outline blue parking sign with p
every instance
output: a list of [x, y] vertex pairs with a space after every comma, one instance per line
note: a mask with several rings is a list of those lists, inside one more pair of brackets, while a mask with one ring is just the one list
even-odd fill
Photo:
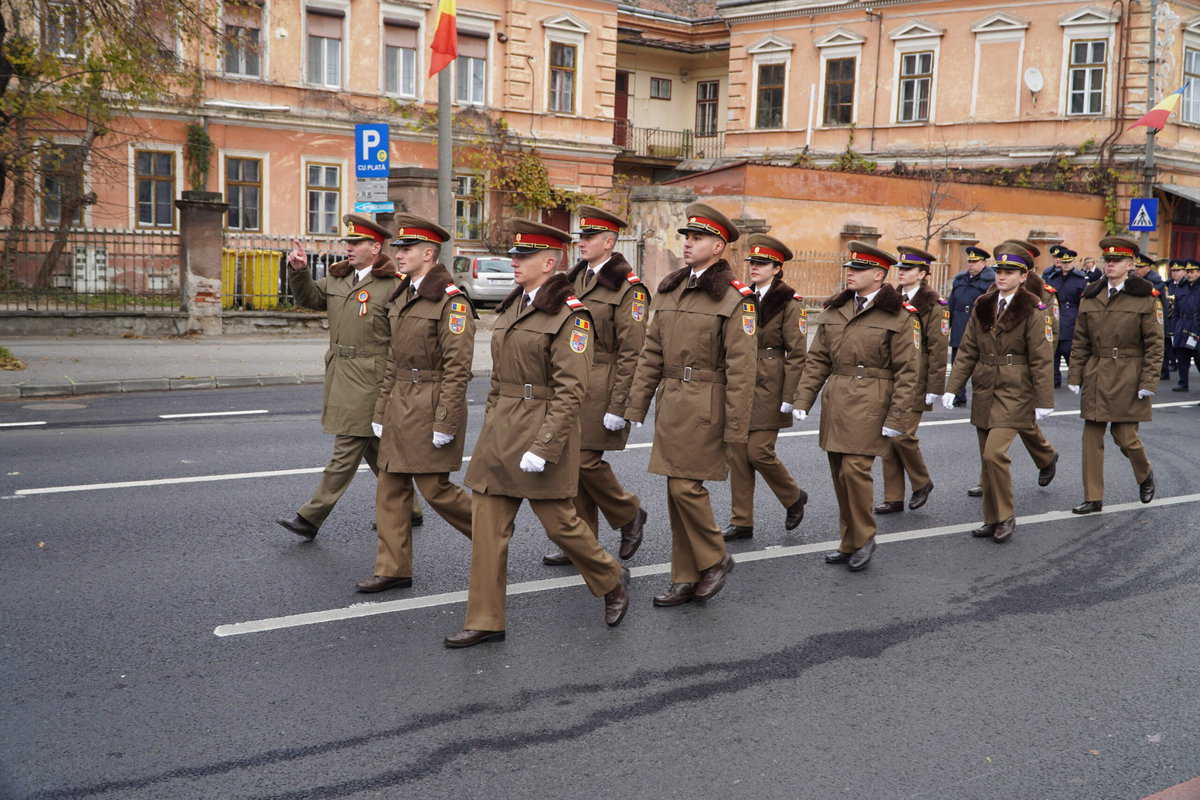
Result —
[[389, 173], [389, 126], [385, 123], [364, 123], [355, 125], [355, 173], [357, 178], [386, 178]]

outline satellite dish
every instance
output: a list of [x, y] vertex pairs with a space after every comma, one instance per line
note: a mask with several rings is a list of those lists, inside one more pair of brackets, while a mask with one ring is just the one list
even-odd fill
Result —
[[1044, 79], [1039, 69], [1035, 67], [1031, 67], [1024, 71], [1023, 79], [1025, 85], [1031, 93], [1038, 93], [1044, 88]]

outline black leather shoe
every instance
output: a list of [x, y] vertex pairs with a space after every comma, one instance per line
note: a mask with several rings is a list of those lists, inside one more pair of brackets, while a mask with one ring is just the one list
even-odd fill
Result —
[[801, 523], [804, 517], [806, 504], [808, 500], [807, 493], [801, 491], [801, 496], [795, 503], [788, 507], [786, 511], [785, 530], [789, 531], [798, 527]]
[[972, 536], [978, 538], [992, 537], [996, 528], [998, 523], [984, 523], [982, 526], [970, 532]]
[[971, 497], [982, 497], [983, 491], [981, 485], [976, 485], [967, 489], [967, 495]]
[[1151, 472], [1144, 481], [1139, 484], [1139, 496], [1142, 503], [1150, 503], [1154, 498], [1156, 489], [1153, 472]]
[[910, 498], [908, 506], [909, 510], [917, 510], [926, 504], [928, 498], [934, 487], [932, 481], [924, 487], [914, 490]]
[[673, 607], [691, 602], [694, 598], [694, 590], [695, 584], [691, 583], [672, 583], [667, 591], [662, 594], [654, 596], [653, 601], [653, 605], [659, 607]]
[[1171, 389], [1172, 392], [1188, 392], [1190, 388], [1182, 386], [1176, 386]]
[[297, 513], [292, 520], [288, 520], [280, 519], [275, 522], [291, 532], [311, 542], [318, 533], [318, 528], [310, 523]]
[[607, 626], [614, 627], [620, 624], [627, 612], [629, 605], [629, 596], [630, 574], [629, 570], [623, 566], [620, 581], [617, 586], [606, 594], [604, 598], [604, 621]]
[[995, 525], [992, 536], [993, 540], [998, 543], [1002, 543], [1008, 541], [1016, 530], [1015, 518], [1011, 517]]
[[557, 551], [543, 555], [542, 564], [550, 566], [565, 566], [571, 564], [569, 557], [561, 551]]
[[962, 398], [956, 397], [953, 402], [953, 407], [963, 407], [967, 405], [967, 401], [966, 398]]
[[623, 561], [632, 558], [639, 548], [643, 540], [643, 530], [648, 517], [647, 513], [640, 506], [633, 521], [621, 527], [621, 539], [619, 551], [619, 556]]
[[1038, 479], [1038, 485], [1042, 487], [1048, 486], [1053, 480], [1056, 474], [1056, 467], [1060, 455], [1056, 453], [1050, 465], [1043, 469], [1039, 470]]
[[469, 630], [465, 629], [444, 638], [444, 647], [452, 649], [466, 648], [490, 641], [505, 641], [505, 631], [487, 631]]
[[904, 500], [897, 501], [886, 501], [875, 506], [873, 510], [875, 514], [887, 514], [900, 512], [904, 512]]
[[722, 536], [725, 541], [731, 541], [741, 539], [752, 538], [754, 530], [752, 526], [741, 526], [730, 524], [722, 530]]
[[717, 564], [702, 571], [700, 582], [695, 585], [693, 593], [696, 600], [708, 600], [717, 595], [725, 584], [728, 576], [736, 565], [732, 555], [726, 554], [722, 561]]
[[876, 548], [875, 538], [871, 538], [868, 543], [851, 555], [848, 564], [849, 571], [860, 571], [866, 568]]
[[374, 593], [396, 588], [408, 588], [412, 586], [413, 582], [411, 577], [401, 577], [373, 576], [370, 578], [356, 582], [356, 590], [361, 593]]
[[1102, 509], [1102, 501], [1085, 501], [1072, 508], [1072, 513], [1081, 515], [1100, 512]]
[[835, 551], [825, 555], [824, 560], [826, 564], [843, 564], [848, 562], [851, 558], [852, 554], [839, 551]]

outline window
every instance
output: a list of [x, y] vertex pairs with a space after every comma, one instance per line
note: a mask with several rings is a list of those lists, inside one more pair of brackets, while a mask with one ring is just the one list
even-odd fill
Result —
[[46, 3], [43, 21], [43, 41], [47, 50], [58, 57], [67, 58], [75, 58], [78, 33], [78, 15], [75, 7], [67, 3]]
[[308, 163], [306, 168], [307, 228], [307, 233], [315, 235], [336, 235], [339, 229], [341, 189], [340, 177], [341, 169], [339, 165]]
[[253, 231], [261, 230], [262, 192], [262, 160], [257, 158], [229, 157], [225, 159], [226, 200], [229, 206], [227, 212], [227, 228], [234, 230]]
[[135, 154], [135, 198], [138, 227], [174, 227], [175, 156], [173, 152], [138, 150]]
[[225, 35], [224, 70], [226, 74], [250, 77], [260, 77], [259, 44], [259, 28], [225, 25]]
[[1071, 54], [1068, 81], [1068, 113], [1073, 115], [1078, 114], [1103, 114], [1103, 98], [1107, 58], [1107, 40], [1074, 40], [1070, 42]]
[[1184, 80], [1187, 87], [1183, 95], [1182, 108], [1182, 121], [1193, 123], [1200, 123], [1200, 49], [1185, 48], [1184, 57]]
[[696, 115], [695, 130], [697, 136], [712, 136], [718, 133], [719, 81], [715, 80], [696, 82]]
[[402, 25], [397, 23], [387, 22], [384, 29], [385, 55], [384, 63], [385, 71], [384, 89], [386, 93], [410, 97], [417, 96], [417, 50], [418, 28], [413, 25]]
[[42, 223], [48, 225], [62, 224], [65, 207], [73, 204], [75, 209], [68, 224], [82, 225], [83, 199], [83, 147], [59, 144], [41, 158], [42, 185], [41, 189]]
[[564, 113], [574, 113], [575, 109], [574, 98], [575, 92], [577, 48], [571, 45], [553, 42], [550, 43], [549, 110]]
[[829, 126], [838, 125], [850, 125], [853, 121], [854, 83], [856, 62], [854, 57], [832, 58], [825, 61], [824, 112], [824, 124]]
[[786, 64], [781, 63], [758, 64], [755, 127], [761, 129], [782, 128], [785, 91]]
[[457, 176], [454, 181], [455, 203], [455, 238], [462, 240], [477, 240], [482, 238], [482, 202], [474, 196], [477, 186], [475, 176]]
[[919, 122], [928, 121], [934, 58], [933, 51], [923, 51], [902, 54], [899, 88], [899, 122]]
[[458, 44], [458, 56], [455, 62], [455, 101], [464, 104], [484, 105], [487, 100], [486, 93], [487, 39], [464, 31], [459, 31]]
[[666, 78], [656, 77], [650, 77], [650, 90], [649, 95], [651, 99], [671, 100], [671, 80]]
[[317, 13], [310, 10], [307, 15], [308, 34], [307, 41], [307, 79], [310, 84], [338, 89], [341, 85], [341, 52], [342, 18], [324, 13]]

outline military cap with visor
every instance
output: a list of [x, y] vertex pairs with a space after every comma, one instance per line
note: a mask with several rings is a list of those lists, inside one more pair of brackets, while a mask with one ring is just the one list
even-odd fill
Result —
[[930, 273], [932, 263], [936, 260], [935, 256], [921, 249], [905, 245], [897, 245], [898, 260], [897, 267], [900, 269], [917, 268]]
[[859, 270], [872, 269], [882, 269], [886, 271], [897, 262], [896, 256], [888, 252], [861, 241], [853, 240], [848, 243], [848, 248], [850, 252], [850, 258], [844, 263], [843, 267]]
[[447, 230], [433, 221], [412, 215], [401, 214], [394, 217], [393, 222], [396, 228], [391, 244], [395, 247], [401, 247], [424, 243], [439, 245], [449, 240], [451, 236]]
[[1066, 263], [1072, 262], [1078, 256], [1077, 252], [1065, 246], [1056, 244], [1051, 246], [1049, 250], [1050, 255], [1055, 258]]
[[1099, 243], [1102, 256], [1105, 260], [1111, 260], [1136, 259], [1140, 252], [1136, 243], [1131, 240], [1121, 237], [1110, 236], [1102, 238]]
[[794, 257], [792, 251], [779, 240], [766, 234], [756, 233], [750, 235], [747, 240], [748, 251], [745, 261], [761, 263], [774, 263], [780, 265]]
[[1003, 242], [995, 248], [995, 262], [994, 269], [999, 270], [1017, 270], [1023, 272], [1030, 270], [1034, 265], [1034, 257], [1026, 248], [1013, 242]]
[[1035, 259], [1041, 255], [1040, 249], [1032, 243], [1026, 240], [1016, 239], [1011, 238], [1005, 240], [1000, 244], [1006, 244], [1015, 245], [1025, 250]]
[[391, 232], [386, 228], [363, 216], [355, 214], [348, 214], [343, 217], [344, 230], [341, 240], [348, 242], [368, 240], [384, 243], [388, 241], [392, 236]]
[[512, 247], [506, 252], [510, 255], [528, 255], [552, 249], [567, 251], [571, 242], [570, 234], [556, 227], [523, 219], [513, 219], [508, 222], [507, 227], [513, 234]]
[[574, 232], [576, 236], [582, 237], [605, 232], [619, 233], [623, 229], [629, 226], [627, 221], [603, 209], [592, 206], [582, 205], [577, 208], [580, 231]]
[[965, 248], [966, 259], [969, 263], [973, 263], [986, 260], [991, 258], [991, 253], [983, 248], [972, 245]]
[[725, 215], [713, 208], [704, 204], [696, 203], [689, 205], [686, 209], [687, 223], [676, 231], [681, 234], [694, 233], [699, 233], [717, 236], [730, 244], [740, 238], [740, 233], [736, 227]]

